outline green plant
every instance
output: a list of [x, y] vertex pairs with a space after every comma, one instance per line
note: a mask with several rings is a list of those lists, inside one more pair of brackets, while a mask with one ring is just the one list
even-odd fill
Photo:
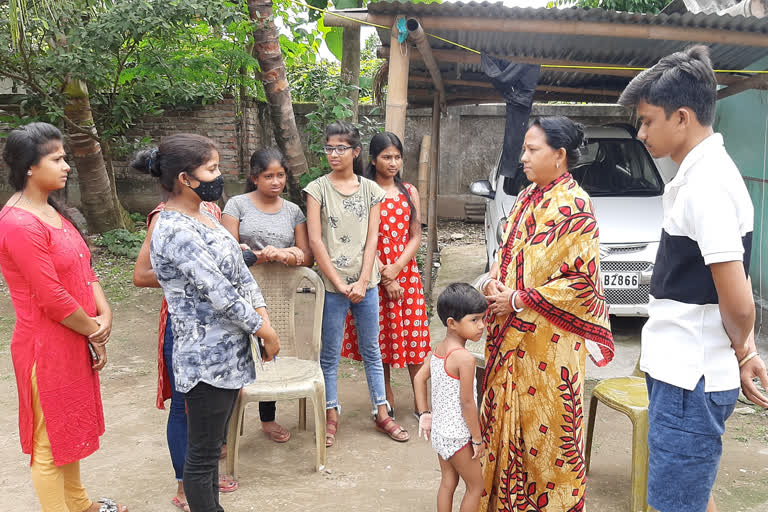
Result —
[[573, 6], [583, 8], [599, 8], [618, 11], [643, 13], [658, 14], [669, 2], [669, 0], [553, 0], [547, 3], [547, 8]]
[[308, 138], [307, 142], [309, 150], [315, 158], [318, 164], [310, 167], [308, 172], [300, 176], [299, 181], [302, 187], [317, 178], [329, 172], [330, 168], [325, 157], [323, 146], [325, 142], [325, 129], [327, 125], [335, 121], [351, 119], [353, 113], [351, 109], [352, 101], [347, 95], [351, 87], [339, 81], [331, 86], [318, 91], [317, 105], [316, 109], [307, 115], [308, 123], [306, 129], [308, 133]]
[[126, 257], [132, 259], [136, 259], [146, 236], [146, 231], [142, 230], [134, 232], [131, 232], [125, 229], [115, 229], [104, 233], [98, 236], [94, 241], [95, 245], [105, 248], [114, 255]]

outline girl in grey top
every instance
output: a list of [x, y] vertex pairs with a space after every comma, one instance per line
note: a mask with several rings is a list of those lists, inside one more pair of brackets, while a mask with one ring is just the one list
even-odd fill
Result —
[[279, 261], [288, 265], [299, 265], [312, 266], [313, 260], [309, 247], [305, 215], [297, 205], [280, 197], [286, 186], [286, 170], [288, 166], [282, 154], [277, 149], [269, 148], [254, 152], [250, 160], [250, 173], [244, 194], [230, 198], [223, 211], [222, 223], [239, 242], [250, 247], [258, 257], [257, 264], [273, 261]]
[[[286, 186], [286, 174], [287, 162], [278, 150], [270, 148], [257, 151], [250, 158], [250, 174], [246, 186], [246, 193], [232, 198], [227, 202], [222, 215], [222, 223], [233, 236], [237, 240], [255, 252], [258, 258], [256, 264], [272, 261], [278, 261], [290, 266], [303, 265], [312, 266], [313, 260], [309, 248], [305, 216], [297, 205], [280, 197]], [[291, 436], [290, 432], [275, 421], [276, 413], [276, 405], [274, 401], [258, 403], [262, 430], [272, 441], [280, 443], [287, 442]]]
[[240, 388], [256, 379], [248, 334], [255, 334], [264, 340], [266, 360], [270, 360], [279, 350], [279, 340], [268, 319], [263, 298], [255, 281], [245, 265], [237, 241], [209, 214], [201, 210], [201, 201], [218, 201], [223, 189], [218, 153], [211, 139], [195, 135], [179, 134], [165, 138], [157, 149], [140, 153], [131, 165], [158, 178], [170, 196], [156, 223], [150, 245], [150, 261], [167, 300], [174, 335], [173, 368], [176, 388], [185, 394], [188, 429], [188, 444], [183, 480], [188, 507], [196, 512], [223, 512], [218, 500], [218, 459], [226, 435], [225, 426], [233, 410]]

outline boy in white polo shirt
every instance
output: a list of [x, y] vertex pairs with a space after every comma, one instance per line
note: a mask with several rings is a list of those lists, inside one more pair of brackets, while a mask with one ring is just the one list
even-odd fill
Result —
[[652, 279], [648, 321], [642, 332], [641, 370], [645, 371], [649, 396], [649, 465], [648, 504], [662, 512], [714, 512], [716, 508], [711, 493], [721, 454], [725, 420], [731, 415], [741, 387], [749, 400], [768, 408], [768, 399], [759, 393], [753, 379], [759, 377], [764, 387], [768, 387], [765, 365], [756, 352], [753, 332], [755, 311], [748, 275], [753, 231], [753, 207], [742, 177], [725, 150], [722, 136], [713, 132], [717, 84], [706, 47], [698, 46], [667, 56], [632, 80], [620, 97], [619, 104], [635, 107], [641, 124], [638, 135], [654, 158], [669, 156], [681, 167], [665, 189], [663, 230]]

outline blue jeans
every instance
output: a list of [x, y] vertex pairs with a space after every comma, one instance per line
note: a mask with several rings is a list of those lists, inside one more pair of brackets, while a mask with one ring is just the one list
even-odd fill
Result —
[[379, 305], [378, 286], [367, 290], [363, 300], [355, 305], [342, 293], [326, 292], [322, 328], [322, 347], [320, 357], [321, 367], [324, 375], [326, 394], [326, 409], [336, 408], [340, 411], [337, 390], [337, 376], [343, 339], [346, 315], [350, 308], [354, 318], [358, 336], [359, 351], [363, 360], [370, 397], [374, 412], [377, 406], [387, 404], [382, 361], [379, 343]]
[[173, 336], [170, 316], [168, 316], [164, 336], [163, 355], [172, 393], [167, 426], [167, 441], [172, 463], [177, 481], [182, 481], [188, 439], [187, 418], [185, 407], [185, 395], [177, 391], [174, 378], [172, 357], [173, 351]]

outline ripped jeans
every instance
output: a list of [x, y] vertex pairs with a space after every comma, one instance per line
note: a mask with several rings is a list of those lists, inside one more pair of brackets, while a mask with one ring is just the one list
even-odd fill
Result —
[[336, 408], [340, 411], [337, 390], [337, 376], [344, 334], [344, 328], [347, 312], [351, 310], [358, 332], [358, 345], [363, 361], [371, 401], [374, 413], [378, 405], [387, 404], [383, 368], [379, 343], [379, 303], [378, 286], [367, 290], [363, 300], [355, 305], [342, 293], [326, 292], [322, 328], [322, 346], [320, 361], [325, 380], [326, 398], [326, 409]]

